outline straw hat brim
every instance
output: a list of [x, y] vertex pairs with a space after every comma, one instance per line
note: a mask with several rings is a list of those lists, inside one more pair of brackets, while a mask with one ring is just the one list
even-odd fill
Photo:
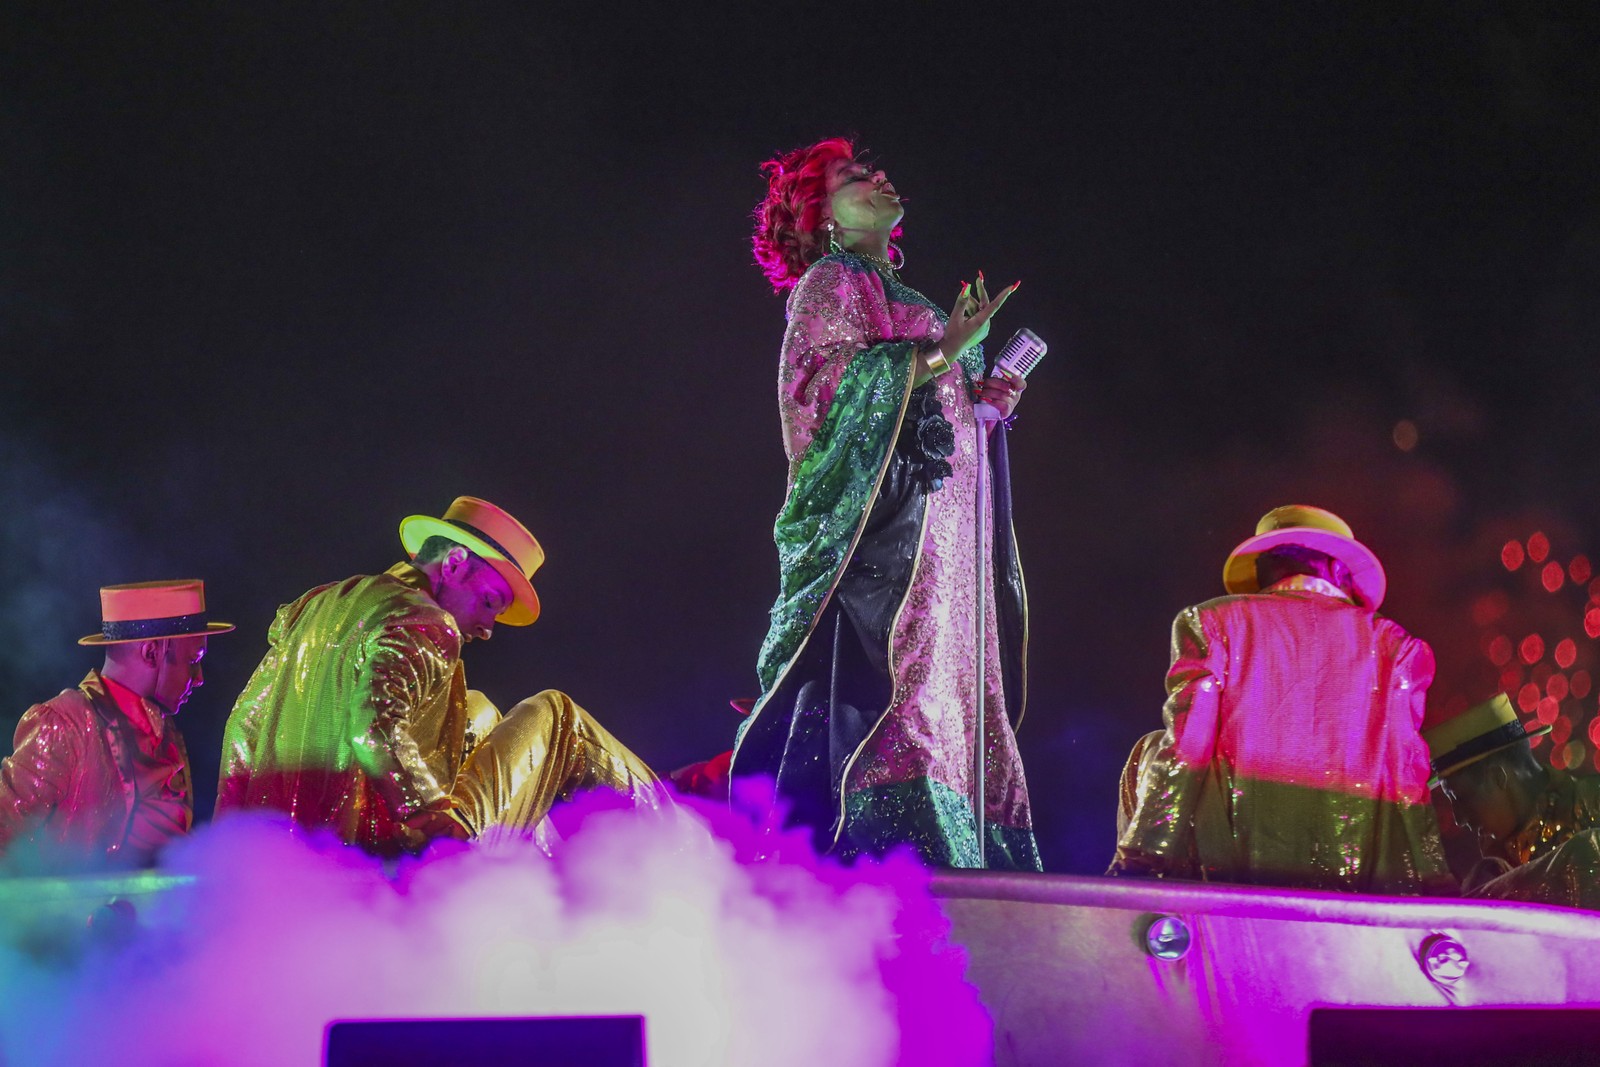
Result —
[[1356, 593], [1363, 605], [1375, 611], [1382, 605], [1386, 592], [1386, 575], [1376, 555], [1359, 541], [1311, 526], [1282, 527], [1251, 537], [1236, 547], [1226, 560], [1224, 567], [1224, 586], [1227, 592], [1237, 594], [1259, 592], [1255, 565], [1257, 556], [1276, 547], [1298, 545], [1320, 552], [1339, 560], [1350, 570]]
[[1430, 790], [1438, 788], [1444, 779], [1469, 766], [1532, 738], [1544, 736], [1553, 730], [1553, 723], [1528, 731], [1522, 736], [1507, 742], [1488, 751], [1476, 754], [1466, 759], [1457, 762], [1436, 773], [1429, 779], [1427, 786]]
[[505, 559], [498, 550], [467, 530], [438, 518], [422, 515], [412, 515], [403, 520], [400, 527], [401, 542], [408, 554], [414, 556], [423, 543], [433, 536], [441, 536], [463, 545], [492, 566], [507, 582], [513, 593], [513, 603], [496, 617], [496, 621], [509, 626], [527, 626], [536, 621], [540, 613], [539, 599], [530, 581], [517, 565]]
[[109, 639], [99, 632], [78, 639], [77, 644], [81, 646], [97, 646], [140, 642], [146, 640], [162, 640], [171, 638], [193, 636], [209, 636], [236, 630], [235, 624], [220, 622], [208, 622], [205, 629], [176, 634], [168, 634], [157, 637], [140, 637], [120, 639]]

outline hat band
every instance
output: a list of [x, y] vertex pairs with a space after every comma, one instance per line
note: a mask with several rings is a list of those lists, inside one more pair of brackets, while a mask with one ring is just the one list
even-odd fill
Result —
[[1436, 774], [1440, 768], [1451, 767], [1528, 737], [1523, 721], [1515, 720], [1469, 740], [1432, 762]]
[[131, 620], [103, 621], [101, 631], [104, 638], [115, 641], [122, 641], [196, 634], [207, 630], [207, 612], [162, 618]]
[[483, 531], [472, 525], [460, 520], [447, 518], [445, 521], [476, 537], [501, 554], [506, 560], [514, 565], [523, 573], [527, 573], [526, 568], [500, 543]]

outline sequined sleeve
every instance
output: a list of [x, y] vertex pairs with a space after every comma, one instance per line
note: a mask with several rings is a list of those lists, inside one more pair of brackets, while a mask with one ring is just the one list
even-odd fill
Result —
[[911, 341], [894, 341], [881, 281], [874, 272], [862, 270], [841, 259], [829, 256], [815, 264], [801, 279], [789, 301], [789, 318], [781, 354], [779, 392], [786, 448], [792, 464], [797, 464], [825, 423], [836, 400], [854, 399], [840, 396], [848, 375], [870, 378], [910, 366]]
[[0, 764], [0, 851], [34, 822], [43, 821], [62, 799], [70, 783], [73, 769], [81, 760], [81, 736], [66, 717], [47, 703], [31, 707], [19, 721], [14, 737], [14, 753]]
[[366, 729], [355, 737], [354, 756], [383, 795], [391, 810], [402, 818], [445, 797], [449, 791], [430, 770], [411, 731], [414, 712], [445, 703], [441, 695], [449, 688], [458, 658], [459, 636], [439, 620], [412, 618], [389, 621], [366, 648], [365, 683], [361, 691], [362, 707], [355, 710]]
[[877, 274], [831, 256], [814, 265], [800, 282], [790, 300], [790, 321], [780, 362], [779, 396], [789, 460], [789, 491], [773, 527], [779, 555], [781, 587], [758, 661], [758, 676], [766, 693], [802, 643], [809, 626], [822, 608], [868, 510], [899, 428], [912, 382], [915, 341], [895, 339]]
[[1140, 794], [1133, 816], [1118, 845], [1116, 857], [1109, 874], [1148, 874], [1188, 878], [1199, 877], [1194, 848], [1193, 825], [1199, 792], [1215, 753], [1221, 697], [1227, 672], [1218, 652], [1222, 646], [1208, 632], [1206, 613], [1193, 606], [1181, 613], [1172, 625], [1172, 663], [1166, 678], [1168, 696], [1164, 708], [1165, 731], [1148, 760], [1140, 785]]

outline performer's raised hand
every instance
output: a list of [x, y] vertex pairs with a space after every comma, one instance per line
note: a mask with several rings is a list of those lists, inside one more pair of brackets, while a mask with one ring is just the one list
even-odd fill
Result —
[[991, 317], [1000, 309], [1021, 283], [1015, 282], [991, 300], [987, 294], [981, 271], [975, 287], [964, 283], [949, 316], [939, 348], [947, 360], [954, 362], [966, 351], [986, 338], [989, 331]]

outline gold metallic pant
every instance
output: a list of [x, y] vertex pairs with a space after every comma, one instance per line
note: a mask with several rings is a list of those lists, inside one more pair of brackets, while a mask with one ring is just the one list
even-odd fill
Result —
[[669, 803], [655, 773], [566, 694], [547, 689], [517, 704], [503, 716], [480, 692], [468, 691], [473, 735], [480, 739], [468, 757], [452, 791], [452, 812], [477, 838], [490, 840], [503, 836], [543, 838], [543, 821], [553, 805], [587, 789], [606, 788], [630, 797], [638, 807], [659, 808]]

